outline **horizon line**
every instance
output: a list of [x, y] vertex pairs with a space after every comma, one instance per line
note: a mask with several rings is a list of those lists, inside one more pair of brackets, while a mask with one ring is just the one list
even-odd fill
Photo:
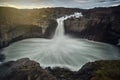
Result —
[[118, 5], [106, 7], [97, 7], [89, 8], [85, 8], [73, 7], [62, 7], [64, 6], [58, 7], [47, 6], [45, 7], [37, 7], [29, 8], [25, 7], [27, 8], [23, 8], [12, 6], [4, 5], [0, 5], [0, 7], [6, 7], [19, 9], [36, 9], [49, 8], [72, 8], [85, 9], [89, 9], [100, 8], [104, 8], [115, 7], [120, 6], [120, 4]]

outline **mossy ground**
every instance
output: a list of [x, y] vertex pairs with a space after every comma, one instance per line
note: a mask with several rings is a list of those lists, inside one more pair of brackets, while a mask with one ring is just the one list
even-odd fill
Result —
[[111, 60], [109, 61], [97, 61], [95, 62], [96, 66], [96, 68], [94, 72], [93, 71], [92, 76], [90, 80], [120, 80], [120, 60]]

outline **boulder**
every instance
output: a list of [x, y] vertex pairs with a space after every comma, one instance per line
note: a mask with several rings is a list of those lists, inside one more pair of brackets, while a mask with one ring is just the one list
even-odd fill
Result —
[[120, 60], [99, 60], [101, 61], [89, 62], [84, 65], [83, 65], [81, 69], [77, 71], [72, 71], [68, 69], [64, 68], [58, 68], [60, 67], [54, 68], [51, 69], [50, 67], [48, 68], [46, 68], [48, 72], [57, 78], [57, 80], [119, 80], [120, 78]]
[[40, 67], [39, 63], [38, 63], [27, 58], [22, 58], [24, 59], [20, 59], [16, 61], [10, 61], [6, 63], [3, 63], [0, 67], [0, 80], [56, 80], [56, 78], [50, 74], [45, 70]]

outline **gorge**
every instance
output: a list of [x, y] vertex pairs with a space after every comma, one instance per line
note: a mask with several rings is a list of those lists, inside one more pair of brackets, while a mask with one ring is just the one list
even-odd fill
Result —
[[[4, 62], [0, 62], [0, 80], [111, 80], [119, 80], [120, 76], [119, 72], [120, 64], [120, 49], [117, 45], [120, 38], [120, 22], [119, 24], [120, 16], [119, 17], [120, 9], [120, 5], [115, 7], [103, 8], [85, 9], [57, 8], [33, 9], [19, 9], [3, 7], [0, 8], [1, 12], [0, 15], [2, 19], [0, 21], [0, 60]], [[29, 19], [26, 18], [29, 17]]]
[[118, 48], [114, 46], [109, 44], [92, 41], [87, 40], [85, 39], [73, 38], [69, 36], [66, 36], [64, 30], [64, 20], [66, 20], [73, 17], [78, 18], [83, 16], [82, 13], [74, 13], [73, 15], [67, 16], [67, 15], [57, 19], [58, 25], [53, 38], [51, 39], [46, 39], [40, 38], [34, 39], [36, 38], [23, 40], [15, 43], [14, 43], [7, 47], [3, 49], [2, 54], [5, 54], [6, 58], [6, 61], [16, 60], [18, 59], [27, 57], [40, 63], [42, 68], [49, 67], [59, 67], [64, 68], [64, 67], [68, 68], [73, 71], [78, 71], [83, 64], [84, 64], [91, 61], [100, 60], [119, 60], [120, 58], [120, 52], [119, 48]]

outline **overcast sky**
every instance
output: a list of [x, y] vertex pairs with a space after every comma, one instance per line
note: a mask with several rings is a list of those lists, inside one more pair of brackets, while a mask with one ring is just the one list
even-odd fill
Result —
[[120, 0], [0, 0], [0, 6], [7, 6], [21, 8], [35, 8], [50, 7], [67, 7], [76, 8], [74, 7], [79, 8], [90, 8], [99, 7], [103, 7], [116, 6], [120, 4]]

